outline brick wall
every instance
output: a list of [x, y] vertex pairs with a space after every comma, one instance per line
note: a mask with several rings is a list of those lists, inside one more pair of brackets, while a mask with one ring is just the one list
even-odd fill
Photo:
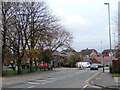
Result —
[[115, 72], [117, 68], [118, 73], [119, 71], [120, 73], [120, 59], [116, 60], [113, 60], [112, 63], [112, 71]]

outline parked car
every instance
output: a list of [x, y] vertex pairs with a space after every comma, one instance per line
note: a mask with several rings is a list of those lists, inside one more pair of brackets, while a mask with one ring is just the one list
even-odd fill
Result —
[[81, 67], [87, 68], [90, 67], [90, 63], [88, 62], [77, 62], [76, 65], [78, 68]]
[[93, 64], [90, 66], [90, 70], [98, 70], [98, 68], [99, 68], [97, 64]]
[[104, 66], [100, 64], [99, 63], [98, 67], [101, 68]]
[[47, 70], [45, 69], [49, 70], [52, 70], [52, 66], [50, 64], [46, 63], [40, 63], [39, 65], [38, 63], [38, 68], [41, 69]]

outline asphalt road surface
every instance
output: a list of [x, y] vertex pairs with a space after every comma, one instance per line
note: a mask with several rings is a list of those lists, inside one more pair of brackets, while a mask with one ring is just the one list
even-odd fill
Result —
[[82, 88], [80, 89], [85, 90], [87, 88], [99, 88], [94, 86], [93, 86], [88, 83], [91, 78], [92, 78], [101, 72], [102, 72], [102, 68], [99, 68], [99, 70], [91, 70], [88, 68], [84, 70], [79, 70], [76, 68], [60, 68], [59, 70], [55, 71], [48, 72], [42, 73], [38, 73], [29, 75], [19, 76], [19, 79], [18, 77], [14, 77], [10, 79], [6, 80], [6, 79], [1, 83], [3, 83], [2, 88], [21, 88], [21, 90], [28, 89], [28, 90], [32, 88]]

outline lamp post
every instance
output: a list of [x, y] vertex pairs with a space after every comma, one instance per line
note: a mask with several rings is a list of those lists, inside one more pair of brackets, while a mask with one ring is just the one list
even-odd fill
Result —
[[101, 43], [101, 58], [103, 66], [103, 74], [105, 72], [104, 67], [104, 59], [102, 53], [102, 40]]
[[109, 68], [110, 66], [109, 70], [110, 68], [110, 73], [112, 73], [112, 69], [111, 65], [112, 61], [112, 56], [111, 43], [111, 34], [110, 21], [110, 4], [108, 3], [104, 3], [104, 5], [108, 5], [108, 15], [109, 27], [109, 36], [110, 48], [110, 61], [109, 66], [110, 64]]
[[114, 50], [115, 48], [115, 33], [111, 33], [114, 35]]

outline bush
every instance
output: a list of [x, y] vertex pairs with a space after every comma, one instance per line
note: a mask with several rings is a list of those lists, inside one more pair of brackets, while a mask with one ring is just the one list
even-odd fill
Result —
[[74, 63], [72, 66], [71, 65], [68, 61], [67, 63], [64, 63], [63, 66], [64, 67], [76, 67]]
[[120, 73], [120, 68], [117, 68], [112, 71], [115, 73]]

